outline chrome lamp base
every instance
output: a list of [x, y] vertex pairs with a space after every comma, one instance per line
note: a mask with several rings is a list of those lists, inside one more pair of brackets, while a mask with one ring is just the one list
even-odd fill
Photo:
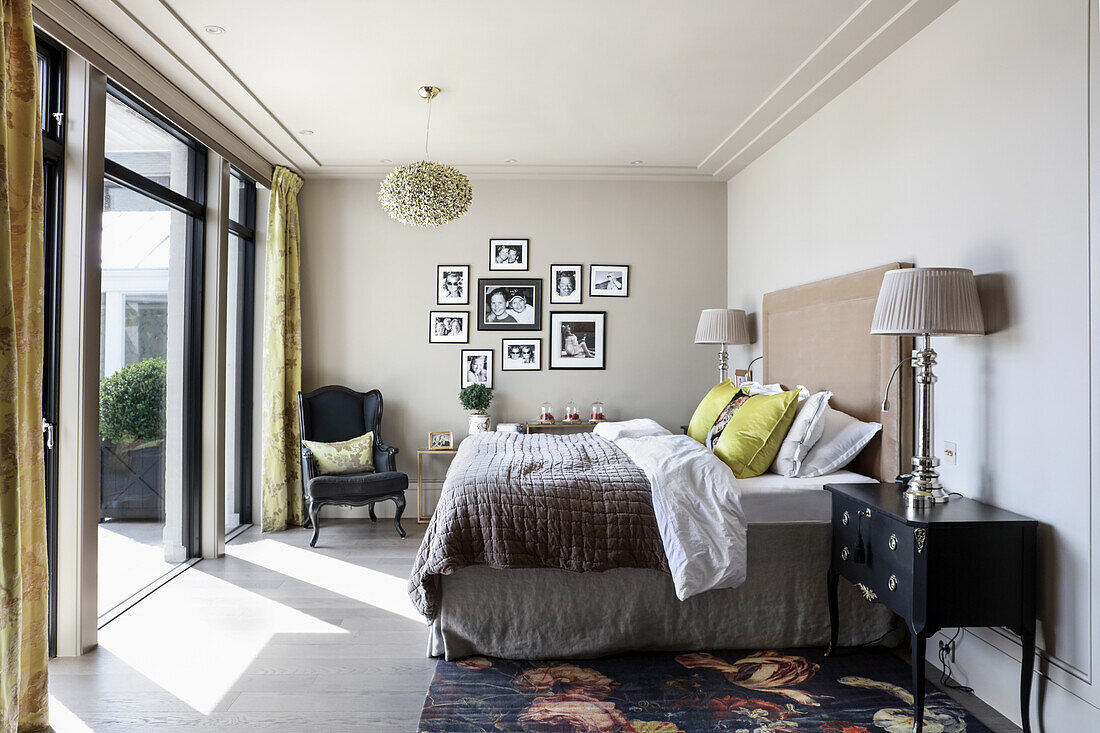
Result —
[[924, 334], [922, 348], [913, 351], [912, 364], [916, 369], [915, 375], [917, 402], [916, 418], [917, 446], [916, 455], [911, 459], [914, 469], [905, 494], [907, 506], [911, 508], [924, 508], [949, 501], [949, 497], [940, 483], [937, 468], [941, 462], [933, 455], [934, 435], [934, 385], [937, 379], [931, 368], [936, 364], [936, 352], [932, 349], [930, 336]]

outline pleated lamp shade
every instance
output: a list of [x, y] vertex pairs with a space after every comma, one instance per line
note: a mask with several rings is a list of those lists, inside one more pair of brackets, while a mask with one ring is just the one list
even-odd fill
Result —
[[695, 344], [718, 344], [741, 345], [750, 343], [747, 317], [744, 311], [739, 309], [704, 309], [701, 313], [695, 338]]
[[871, 326], [871, 333], [882, 335], [923, 335], [940, 336], [984, 334], [984, 323], [973, 272], [969, 269], [935, 267], [901, 269], [885, 272]]

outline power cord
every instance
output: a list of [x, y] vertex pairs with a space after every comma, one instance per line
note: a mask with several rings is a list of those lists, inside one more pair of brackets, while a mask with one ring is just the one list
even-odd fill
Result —
[[861, 647], [876, 645], [882, 641], [888, 636], [897, 631], [898, 626], [901, 621], [901, 617], [896, 617], [890, 628], [879, 637], [871, 641], [869, 641], [859, 645]]
[[955, 646], [956, 641], [963, 632], [963, 628], [958, 628], [955, 633], [947, 643], [941, 643], [939, 648], [938, 655], [941, 666], [941, 671], [940, 684], [944, 687], [968, 693], [974, 693], [972, 688], [953, 681], [953, 672], [950, 662], [950, 655], [951, 651]]

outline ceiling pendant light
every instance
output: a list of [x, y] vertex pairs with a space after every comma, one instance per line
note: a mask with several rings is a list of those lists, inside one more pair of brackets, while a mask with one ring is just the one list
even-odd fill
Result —
[[454, 220], [466, 214], [472, 202], [473, 194], [468, 178], [454, 167], [434, 162], [428, 159], [428, 137], [430, 130], [430, 103], [440, 92], [439, 88], [432, 86], [421, 86], [418, 91], [419, 95], [428, 101], [427, 120], [425, 140], [425, 160], [393, 168], [379, 187], [378, 198], [381, 205], [393, 219], [412, 226], [421, 227], [436, 227]]

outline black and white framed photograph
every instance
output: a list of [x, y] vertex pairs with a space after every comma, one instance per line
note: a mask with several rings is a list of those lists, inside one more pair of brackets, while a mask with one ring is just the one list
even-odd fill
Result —
[[429, 431], [428, 442], [429, 450], [453, 450], [454, 446], [453, 435], [453, 431]]
[[629, 265], [590, 265], [589, 286], [589, 296], [602, 297], [627, 297], [629, 285]]
[[529, 267], [529, 239], [489, 239], [489, 271], [527, 271]]
[[478, 309], [478, 330], [542, 330], [542, 279], [532, 279], [480, 278], [478, 282], [476, 294]]
[[429, 343], [469, 343], [470, 317], [469, 311], [429, 311]]
[[470, 269], [469, 265], [437, 265], [437, 305], [469, 305]]
[[461, 389], [477, 383], [489, 388], [493, 388], [493, 359], [494, 353], [492, 349], [462, 349], [461, 354]]
[[550, 285], [551, 289], [550, 304], [580, 304], [582, 299], [582, 265], [559, 265], [550, 265]]
[[570, 312], [550, 311], [550, 336], [549, 369], [604, 369], [606, 365], [605, 343], [606, 319], [606, 312], [599, 311], [585, 312]]
[[502, 371], [536, 371], [541, 370], [542, 357], [541, 353], [542, 345], [542, 338], [503, 338], [502, 343]]

